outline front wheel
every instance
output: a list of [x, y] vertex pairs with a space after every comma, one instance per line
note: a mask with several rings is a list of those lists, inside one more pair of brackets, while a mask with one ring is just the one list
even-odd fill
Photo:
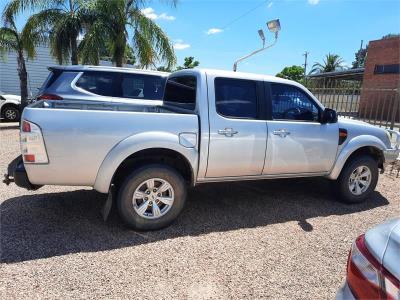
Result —
[[335, 190], [339, 200], [346, 203], [359, 203], [364, 201], [374, 190], [378, 181], [379, 171], [377, 162], [371, 156], [363, 155], [353, 159], [345, 165], [335, 185]]
[[154, 164], [140, 168], [129, 175], [120, 187], [117, 200], [119, 214], [128, 226], [140, 230], [156, 230], [167, 226], [173, 222], [182, 210], [186, 199], [186, 189], [185, 182], [181, 175], [175, 170], [167, 166]]

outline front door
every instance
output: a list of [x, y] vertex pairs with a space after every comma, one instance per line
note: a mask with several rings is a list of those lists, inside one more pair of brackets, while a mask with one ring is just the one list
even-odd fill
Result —
[[253, 80], [225, 78], [216, 78], [213, 76], [207, 76], [208, 83], [210, 131], [209, 153], [207, 170], [206, 175], [207, 178], [214, 178], [241, 176], [261, 175], [263, 169], [265, 156], [267, 135], [266, 120], [261, 120], [260, 105], [264, 94], [262, 82], [253, 81]]
[[338, 146], [338, 140], [339, 132], [337, 123], [333, 124], [322, 124], [319, 122], [322, 111], [316, 103], [306, 92], [295, 86], [283, 84], [271, 83], [272, 119], [267, 122], [268, 130], [268, 139], [266, 159], [263, 174], [288, 174], [311, 173], [321, 173], [328, 172], [332, 167], [336, 157]]

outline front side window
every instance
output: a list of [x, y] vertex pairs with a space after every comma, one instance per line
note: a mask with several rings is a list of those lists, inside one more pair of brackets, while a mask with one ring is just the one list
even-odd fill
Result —
[[168, 79], [166, 84], [164, 96], [164, 101], [168, 104], [175, 105], [180, 107], [186, 109], [194, 110], [196, 105], [196, 76], [180, 76], [178, 77], [173, 77]]
[[116, 88], [116, 84], [118, 81], [119, 74], [115, 72], [85, 72], [78, 80], [76, 83], [76, 86], [94, 94], [105, 96], [118, 97], [118, 92]]
[[216, 78], [215, 81], [215, 93], [216, 109], [218, 113], [226, 117], [241, 118], [257, 118], [257, 100], [256, 83], [255, 81], [238, 79]]
[[281, 84], [271, 83], [272, 103], [272, 118], [275, 120], [285, 120], [308, 121], [319, 121], [319, 109], [311, 98], [304, 92], [297, 87], [285, 84]]

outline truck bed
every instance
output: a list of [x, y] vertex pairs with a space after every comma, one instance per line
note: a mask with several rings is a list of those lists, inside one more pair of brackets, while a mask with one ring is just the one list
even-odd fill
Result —
[[168, 135], [179, 146], [179, 134], [183, 132], [195, 133], [199, 138], [199, 120], [196, 114], [161, 106], [143, 106], [115, 103], [104, 103], [62, 100], [64, 101], [40, 101], [25, 108], [22, 118], [36, 124], [41, 128], [49, 161], [49, 164], [25, 164], [26, 169], [30, 182], [37, 185], [44, 184], [93, 186], [99, 169], [104, 159], [111, 150], [127, 138], [138, 137], [151, 134], [155, 136], [154, 140], [157, 144], [157, 136]]

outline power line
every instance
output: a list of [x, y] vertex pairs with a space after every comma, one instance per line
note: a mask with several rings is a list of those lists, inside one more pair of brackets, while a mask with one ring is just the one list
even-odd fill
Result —
[[252, 8], [243, 14], [234, 19], [226, 24], [226, 25], [221, 28], [223, 30], [227, 29], [228, 27], [242, 18], [246, 16], [255, 10], [263, 5], [270, 0], [264, 0], [256, 6]]

